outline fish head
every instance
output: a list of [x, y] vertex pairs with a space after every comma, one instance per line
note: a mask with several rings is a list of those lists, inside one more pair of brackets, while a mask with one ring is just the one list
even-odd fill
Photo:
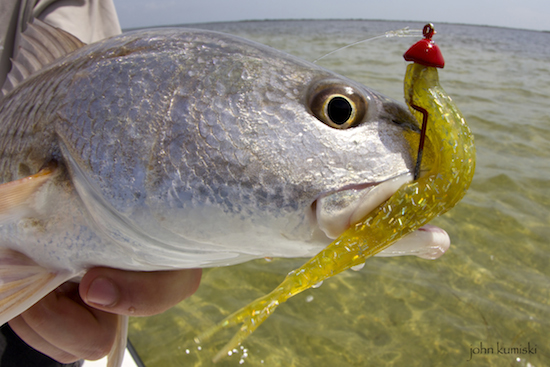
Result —
[[[190, 234], [205, 241], [216, 235], [227, 240], [231, 233], [257, 233], [260, 237], [279, 238], [295, 243], [306, 243], [317, 250], [341, 233], [363, 215], [386, 199], [403, 183], [409, 180], [413, 164], [408, 134], [417, 134], [419, 130], [416, 121], [404, 106], [367, 87], [318, 66], [265, 46], [235, 38], [224, 38], [223, 41], [201, 40], [203, 47], [192, 63], [187, 63], [178, 85], [171, 96], [166, 133], [162, 144], [164, 156], [158, 170], [157, 189], [159, 216], [166, 203], [174, 210], [169, 230]], [[282, 256], [286, 250], [279, 251], [272, 246], [263, 250], [266, 256]], [[319, 230], [327, 236], [320, 245], [316, 234]], [[205, 226], [203, 217], [217, 224]], [[385, 189], [374, 189], [387, 182]], [[213, 37], [209, 32], [201, 37]]]

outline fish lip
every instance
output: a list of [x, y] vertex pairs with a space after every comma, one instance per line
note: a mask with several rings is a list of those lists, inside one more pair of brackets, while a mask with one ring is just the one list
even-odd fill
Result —
[[330, 239], [335, 239], [351, 226], [359, 222], [369, 213], [388, 199], [404, 184], [412, 181], [412, 176], [410, 172], [405, 173], [380, 182], [356, 184], [347, 185], [335, 190], [322, 194], [312, 203], [311, 208], [314, 219], [317, 223], [318, 228]]
[[434, 260], [442, 256], [450, 247], [451, 242], [448, 233], [444, 230], [436, 226], [429, 224], [425, 224], [425, 225], [403, 237], [389, 247], [376, 254], [375, 256], [387, 257], [413, 255], [423, 259]]

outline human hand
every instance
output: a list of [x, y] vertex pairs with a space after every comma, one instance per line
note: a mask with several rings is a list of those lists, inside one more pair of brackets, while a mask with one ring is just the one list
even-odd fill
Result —
[[174, 271], [146, 272], [134, 272], [99, 267], [88, 270], [79, 284], [69, 282], [64, 284], [23, 313], [9, 322], [11, 328], [24, 341], [33, 348], [62, 363], [69, 363], [82, 359], [95, 360], [107, 355], [114, 343], [117, 318], [116, 314], [135, 316], [148, 316], [163, 312], [191, 295], [197, 290], [202, 273], [200, 269], [190, 269]]

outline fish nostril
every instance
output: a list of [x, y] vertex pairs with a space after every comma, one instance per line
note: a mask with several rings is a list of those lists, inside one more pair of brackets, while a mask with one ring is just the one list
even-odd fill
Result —
[[315, 200], [311, 205], [311, 209], [313, 213], [316, 213], [317, 204], [317, 200]]

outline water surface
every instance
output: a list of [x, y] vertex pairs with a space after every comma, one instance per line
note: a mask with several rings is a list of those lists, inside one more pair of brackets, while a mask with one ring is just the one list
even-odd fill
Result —
[[[460, 25], [436, 24], [436, 39], [446, 59], [446, 67], [439, 72], [442, 85], [460, 107], [475, 135], [478, 154], [476, 176], [466, 197], [456, 208], [432, 222], [448, 231], [452, 241], [451, 249], [440, 259], [431, 261], [414, 258], [371, 258], [360, 272], [347, 271], [326, 281], [320, 288], [307, 290], [284, 304], [231, 356], [222, 361], [219, 366], [471, 366], [550, 366], [550, 195], [550, 33]], [[254, 299], [272, 290], [288, 272], [302, 265], [306, 259], [277, 259], [271, 262], [261, 260], [230, 267], [205, 270], [201, 287], [195, 295], [163, 315], [132, 319], [129, 335], [148, 367], [185, 366], [210, 366], [213, 353], [228, 341], [235, 329], [222, 333], [211, 342], [198, 346], [192, 340], [197, 334]], [[192, 26], [232, 33], [267, 44], [311, 61], [337, 48], [356, 41], [406, 27], [421, 29], [424, 24], [410, 22], [355, 21], [263, 21], [196, 25]], [[319, 64], [362, 83], [403, 102], [403, 77], [406, 65], [401, 56], [416, 39], [410, 38], [385, 38], [344, 50], [321, 60]]]

